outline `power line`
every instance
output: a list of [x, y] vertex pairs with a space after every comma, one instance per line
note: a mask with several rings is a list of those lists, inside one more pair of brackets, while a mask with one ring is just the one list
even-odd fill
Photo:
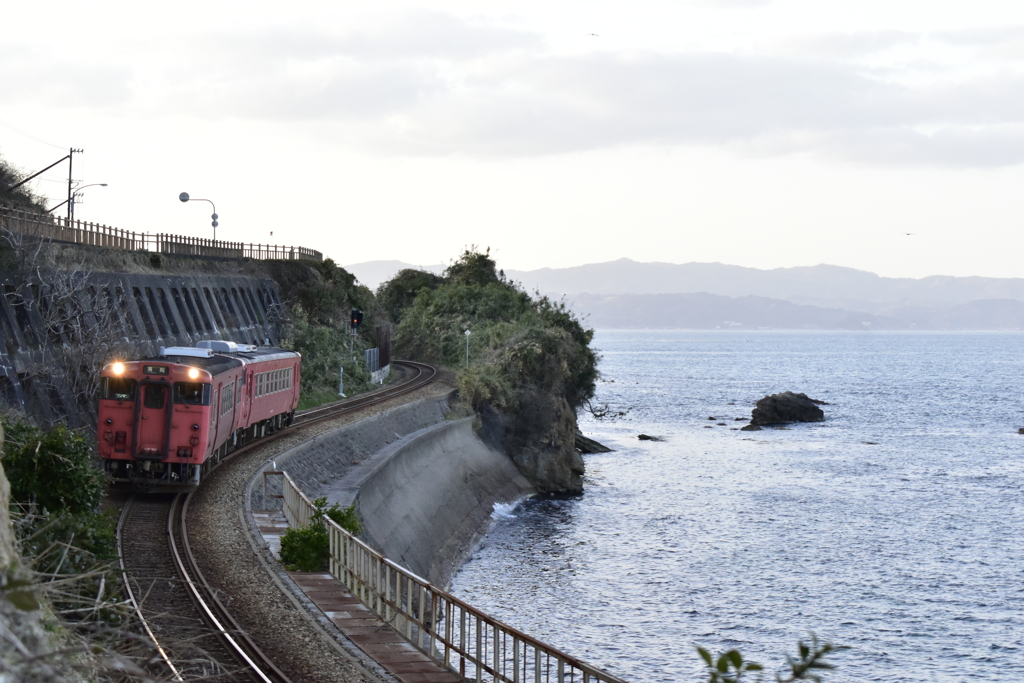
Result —
[[68, 147], [55, 145], [40, 139], [24, 131], [1, 119], [0, 120], [0, 124], [33, 140], [42, 144], [50, 146], [60, 150], [68, 149]]

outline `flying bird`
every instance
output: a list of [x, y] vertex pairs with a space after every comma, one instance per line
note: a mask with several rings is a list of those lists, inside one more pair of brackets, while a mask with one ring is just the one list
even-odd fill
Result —
[[590, 33], [589, 36], [598, 37], [599, 37], [599, 35], [595, 33]]
[[915, 235], [915, 233], [904, 232], [903, 235], [911, 236]]

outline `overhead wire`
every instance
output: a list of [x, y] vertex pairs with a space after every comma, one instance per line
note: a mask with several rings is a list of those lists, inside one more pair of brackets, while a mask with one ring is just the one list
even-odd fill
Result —
[[22, 135], [42, 144], [58, 149], [65, 150], [69, 149], [69, 147], [58, 146], [40, 139], [22, 130], [2, 119], [0, 119], [0, 124]]

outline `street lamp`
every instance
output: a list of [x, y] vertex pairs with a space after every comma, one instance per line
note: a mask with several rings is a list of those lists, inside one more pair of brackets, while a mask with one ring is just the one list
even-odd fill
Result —
[[471, 332], [468, 328], [464, 333], [466, 340], [466, 367], [468, 370], [469, 364], [469, 340]]
[[75, 210], [75, 206], [82, 197], [81, 191], [88, 187], [97, 186], [107, 187], [108, 183], [95, 183], [73, 188], [73, 191], [70, 202], [70, 211], [71, 221], [74, 221]]
[[214, 227], [213, 235], [213, 240], [216, 241], [216, 229], [219, 225], [218, 220], [218, 216], [214, 202], [208, 199], [193, 198], [186, 192], [179, 193], [179, 200], [184, 203], [190, 201], [205, 201], [210, 203], [213, 208], [212, 221], [211, 225]]

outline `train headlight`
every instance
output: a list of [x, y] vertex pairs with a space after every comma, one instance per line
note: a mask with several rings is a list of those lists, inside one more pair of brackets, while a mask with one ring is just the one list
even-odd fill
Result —
[[199, 374], [199, 370], [196, 368], [190, 368], [188, 371], [188, 376], [189, 378], [194, 380], [198, 378]]
[[124, 367], [123, 363], [118, 362], [113, 364], [112, 368], [113, 374], [119, 375], [123, 374], [125, 368]]

